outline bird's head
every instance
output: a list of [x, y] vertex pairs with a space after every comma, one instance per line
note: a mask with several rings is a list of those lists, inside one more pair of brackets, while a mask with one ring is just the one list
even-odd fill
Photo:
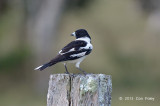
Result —
[[71, 36], [75, 36], [77, 40], [79, 38], [87, 37], [91, 39], [88, 33], [85, 29], [79, 29], [77, 30], [71, 34]]

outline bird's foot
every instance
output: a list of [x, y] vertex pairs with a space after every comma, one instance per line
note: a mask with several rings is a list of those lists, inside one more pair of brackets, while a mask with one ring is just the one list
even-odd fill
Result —
[[67, 73], [70, 77], [74, 77], [75, 75], [76, 74], [72, 74], [68, 72], [65, 72], [66, 75]]
[[66, 74], [71, 74], [67, 71], [63, 72]]
[[71, 77], [74, 77], [75, 75], [76, 74], [72, 74], [68, 72], [68, 70], [64, 73], [67, 74]]
[[80, 68], [76, 68], [79, 70], [85, 75], [87, 75], [87, 73], [83, 70]]

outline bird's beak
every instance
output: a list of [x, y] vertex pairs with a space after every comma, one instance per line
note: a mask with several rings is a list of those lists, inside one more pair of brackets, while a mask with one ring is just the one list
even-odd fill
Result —
[[76, 35], [74, 31], [71, 35], [71, 36], [75, 36], [76, 38]]

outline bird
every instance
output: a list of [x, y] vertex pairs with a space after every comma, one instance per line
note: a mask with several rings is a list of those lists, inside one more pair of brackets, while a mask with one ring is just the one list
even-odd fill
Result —
[[72, 41], [59, 51], [58, 53], [53, 59], [46, 63], [42, 65], [41, 65], [34, 69], [35, 70], [39, 70], [41, 71], [48, 67], [52, 66], [60, 62], [63, 62], [64, 64], [65, 69], [66, 73], [65, 71], [66, 74], [70, 74], [67, 68], [67, 63], [74, 63], [76, 68], [85, 74], [86, 74], [86, 72], [80, 68], [80, 64], [86, 57], [86, 56], [90, 54], [93, 48], [93, 45], [91, 43], [91, 38], [88, 33], [85, 29], [79, 29], [74, 32], [70, 34], [72, 35], [70, 36], [74, 36], [76, 39], [73, 41]]

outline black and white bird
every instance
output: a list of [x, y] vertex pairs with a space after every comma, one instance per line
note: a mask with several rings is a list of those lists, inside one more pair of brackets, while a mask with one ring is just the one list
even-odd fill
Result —
[[81, 62], [83, 61], [86, 56], [90, 54], [93, 48], [92, 44], [91, 43], [91, 38], [88, 33], [85, 29], [79, 29], [77, 30], [71, 34], [72, 36], [76, 37], [76, 39], [68, 44], [62, 49], [59, 52], [57, 56], [47, 63], [40, 66], [34, 69], [37, 70], [44, 70], [46, 68], [56, 64], [56, 63], [63, 62], [64, 62], [65, 69], [67, 74], [69, 74], [69, 72], [68, 72], [66, 64], [69, 63], [75, 63], [76, 68], [83, 72], [85, 75], [85, 71], [84, 71], [79, 67]]

